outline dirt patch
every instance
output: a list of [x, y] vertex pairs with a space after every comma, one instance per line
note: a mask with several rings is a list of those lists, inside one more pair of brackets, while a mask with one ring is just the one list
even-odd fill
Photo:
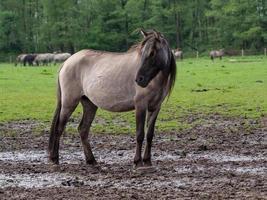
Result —
[[155, 173], [139, 174], [131, 171], [135, 145], [135, 139], [133, 135], [92, 135], [91, 140], [93, 151], [102, 169], [97, 170], [84, 164], [84, 157], [78, 134], [65, 135], [61, 141], [60, 160], [60, 167], [55, 167], [48, 163], [46, 150], [48, 138], [48, 128], [40, 134], [33, 133], [35, 125], [31, 122], [22, 122], [26, 125], [15, 130], [16, 125], [1, 124], [1, 131], [16, 131], [17, 137], [2, 137], [0, 145], [0, 199], [267, 199], [267, 129], [264, 119], [256, 121], [224, 118], [218, 115], [208, 116], [199, 116], [188, 117], [186, 121], [193, 125], [192, 129], [179, 132], [167, 133], [157, 133], [153, 144], [153, 163], [156, 168]]

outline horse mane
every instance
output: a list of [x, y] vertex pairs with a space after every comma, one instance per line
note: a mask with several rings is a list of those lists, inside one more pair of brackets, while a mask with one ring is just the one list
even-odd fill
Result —
[[127, 53], [132, 52], [138, 50], [136, 51], [141, 52], [142, 46], [141, 47], [141, 42], [139, 42], [137, 43], [132, 45], [126, 52]]
[[[125, 52], [115, 52], [102, 50], [88, 49], [86, 50], [91, 50], [89, 51], [94, 52], [100, 54], [106, 53], [119, 54], [123, 54], [132, 52], [137, 50], [140, 54], [141, 53], [141, 49], [143, 48], [147, 41], [155, 36], [154, 33], [156, 32], [152, 31], [150, 32], [148, 32], [148, 36], [144, 38], [143, 39], [143, 40], [134, 44]], [[158, 34], [163, 38], [162, 34], [157, 32], [157, 34]]]
[[[140, 53], [142, 48], [143, 48], [147, 41], [154, 37], [155, 37], [154, 32], [154, 31], [150, 32], [149, 32], [147, 37], [143, 38], [143, 40], [137, 43], [132, 45], [128, 50], [127, 52], [129, 52], [136, 51], [136, 50]], [[160, 35], [162, 36], [161, 33]]]

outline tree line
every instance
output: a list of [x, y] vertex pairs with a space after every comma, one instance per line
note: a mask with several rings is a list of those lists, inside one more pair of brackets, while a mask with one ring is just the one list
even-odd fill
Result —
[[140, 39], [140, 35], [138, 31], [140, 27], [147, 29], [153, 28], [163, 33], [168, 40], [172, 48], [180, 48], [186, 51], [197, 50], [201, 52], [213, 49], [227, 48], [230, 49], [247, 49], [260, 50], [267, 46], [267, 0], [154, 0], [37, 0], [0, 0], [0, 54], [27, 52], [52, 52], [57, 51], [74, 53], [80, 49], [89, 48], [111, 51], [124, 51]]

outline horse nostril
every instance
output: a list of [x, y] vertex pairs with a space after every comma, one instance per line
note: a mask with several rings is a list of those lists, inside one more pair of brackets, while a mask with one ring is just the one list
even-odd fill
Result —
[[139, 76], [141, 77], [138, 77], [137, 81], [138, 79], [138, 82], [143, 82], [144, 80], [144, 76]]

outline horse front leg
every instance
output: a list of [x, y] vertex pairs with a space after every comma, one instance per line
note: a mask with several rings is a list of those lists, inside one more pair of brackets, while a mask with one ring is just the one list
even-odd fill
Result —
[[134, 163], [136, 168], [144, 166], [143, 165], [142, 156], [141, 157], [142, 146], [144, 138], [144, 130], [146, 115], [146, 109], [142, 108], [136, 108], [136, 150], [134, 159]]
[[152, 142], [154, 135], [155, 124], [159, 111], [159, 109], [153, 112], [149, 112], [149, 117], [147, 121], [148, 127], [147, 133], [146, 137], [147, 141], [143, 158], [144, 165], [147, 166], [152, 166], [151, 159], [151, 152]]

